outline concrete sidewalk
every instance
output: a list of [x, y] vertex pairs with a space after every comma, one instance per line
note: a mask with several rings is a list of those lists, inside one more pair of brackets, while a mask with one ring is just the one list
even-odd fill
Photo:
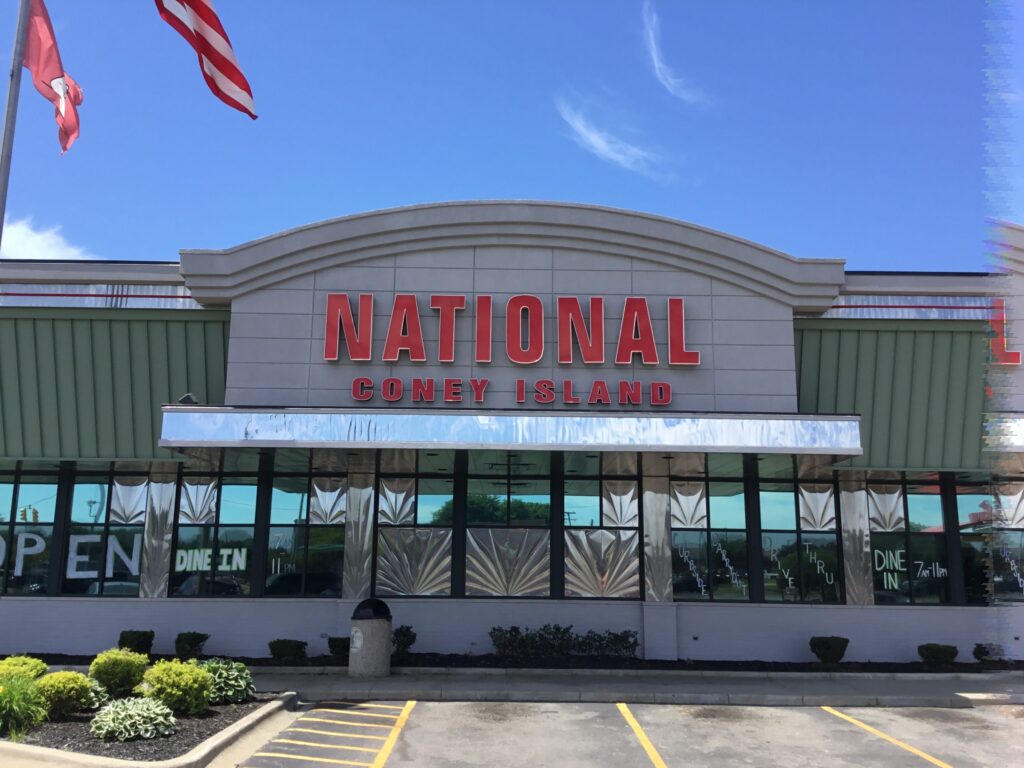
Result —
[[618, 702], [650, 704], [805, 706], [962, 707], [1003, 704], [1024, 704], [1024, 676], [1016, 672], [967, 675], [915, 674], [857, 674], [611, 671], [577, 670], [446, 670], [424, 671], [407, 669], [384, 679], [350, 679], [344, 669], [322, 674], [302, 674], [253, 670], [258, 691], [297, 691], [304, 700], [365, 700], [589, 702]]

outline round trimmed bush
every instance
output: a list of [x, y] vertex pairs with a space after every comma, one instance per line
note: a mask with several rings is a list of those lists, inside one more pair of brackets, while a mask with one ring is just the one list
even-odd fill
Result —
[[199, 667], [211, 674], [212, 682], [209, 704], [243, 703], [250, 700], [255, 692], [252, 674], [244, 664], [223, 659], [213, 659], [199, 663]]
[[30, 679], [36, 679], [45, 674], [48, 670], [48, 665], [44, 662], [31, 656], [23, 655], [14, 655], [6, 658], [0, 661], [0, 676], [11, 674], [24, 676]]
[[37, 686], [47, 703], [50, 718], [61, 718], [88, 708], [91, 700], [91, 689], [89, 679], [82, 673], [70, 671], [60, 671], [45, 675], [37, 681]]
[[118, 647], [121, 648], [148, 655], [152, 652], [152, 648], [155, 636], [155, 631], [151, 630], [124, 630], [119, 634]]
[[202, 654], [204, 644], [210, 638], [209, 634], [198, 632], [183, 632], [178, 634], [175, 640], [175, 654], [179, 659], [184, 660], [196, 658]]
[[844, 637], [836, 636], [815, 636], [810, 638], [809, 645], [811, 650], [821, 663], [826, 664], [838, 664], [845, 654], [849, 643], [849, 639]]
[[918, 651], [919, 655], [924, 662], [930, 666], [944, 666], [951, 665], [958, 654], [958, 648], [952, 645], [933, 643], [923, 644], [918, 646]]
[[11, 741], [21, 741], [26, 733], [43, 722], [47, 716], [47, 704], [34, 679], [20, 674], [0, 674], [0, 736], [7, 734]]
[[170, 709], [158, 700], [142, 698], [128, 698], [113, 701], [102, 708], [93, 719], [90, 726], [91, 733], [98, 739], [124, 741], [170, 736], [176, 729], [176, 721]]
[[209, 706], [213, 681], [211, 673], [195, 664], [172, 659], [172, 661], [159, 661], [151, 668], [144, 673], [142, 685], [138, 689], [144, 696], [158, 700], [167, 706], [174, 714], [194, 715], [205, 711]]
[[91, 664], [89, 670], [89, 676], [97, 680], [113, 698], [121, 698], [129, 695], [142, 680], [148, 663], [148, 656], [123, 649], [110, 649], [97, 655]]

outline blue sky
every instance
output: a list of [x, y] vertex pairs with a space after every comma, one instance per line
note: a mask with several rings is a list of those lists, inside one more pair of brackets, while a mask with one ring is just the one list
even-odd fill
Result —
[[[993, 66], [985, 23], [1007, 11], [961, 0], [854, 0], [818, 3], [787, 1], [618, 2], [589, 0], [342, 2], [338, 0], [215, 0], [218, 10], [254, 92], [258, 121], [227, 108], [208, 92], [190, 48], [159, 16], [149, 0], [48, 0], [66, 70], [85, 88], [80, 141], [61, 158], [51, 107], [23, 80], [7, 216], [21, 222], [21, 234], [4, 239], [5, 256], [80, 253], [103, 258], [173, 260], [180, 248], [225, 247], [313, 221], [384, 207], [453, 199], [531, 198], [603, 204], [675, 217], [733, 234], [800, 257], [844, 257], [850, 269], [978, 270], [986, 265], [984, 217], [1024, 212], [1017, 193], [991, 194], [984, 143], [999, 133], [998, 170], [1013, 182], [1015, 152], [1008, 110], [1020, 108], [1020, 77], [993, 86], [982, 71]], [[0, 7], [0, 61], [9, 61], [16, 2]]]

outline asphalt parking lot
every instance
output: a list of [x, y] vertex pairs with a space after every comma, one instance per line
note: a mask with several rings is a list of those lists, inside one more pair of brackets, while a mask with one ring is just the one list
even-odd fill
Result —
[[310, 708], [242, 765], [254, 768], [312, 768], [336, 765], [398, 768], [404, 766], [585, 766], [589, 767], [778, 765], [911, 767], [929, 765], [958, 767], [1019, 765], [1024, 749], [1024, 706], [1000, 706], [963, 709], [698, 706], [658, 705], [380, 701], [353, 704], [325, 703]]

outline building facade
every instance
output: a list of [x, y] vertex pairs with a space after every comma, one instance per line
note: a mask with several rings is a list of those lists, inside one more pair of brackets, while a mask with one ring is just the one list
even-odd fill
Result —
[[847, 635], [850, 660], [913, 660], [920, 643], [997, 644], [1006, 657], [1024, 658], [1024, 477], [984, 447], [987, 370], [1016, 370], [993, 312], [1001, 305], [986, 274], [847, 273], [841, 260], [800, 259], [679, 221], [589, 206], [523, 202], [472, 202], [421, 206], [353, 216], [303, 227], [224, 251], [182, 251], [180, 263], [2, 263], [0, 278], [0, 651], [92, 652], [110, 646], [123, 628], [156, 629], [158, 651], [184, 630], [208, 632], [210, 653], [265, 656], [267, 640], [293, 636], [321, 653], [329, 636], [346, 634], [355, 602], [376, 595], [419, 634], [417, 650], [486, 653], [491, 626], [571, 624], [578, 629], [636, 630], [647, 658], [809, 660], [812, 634]]

